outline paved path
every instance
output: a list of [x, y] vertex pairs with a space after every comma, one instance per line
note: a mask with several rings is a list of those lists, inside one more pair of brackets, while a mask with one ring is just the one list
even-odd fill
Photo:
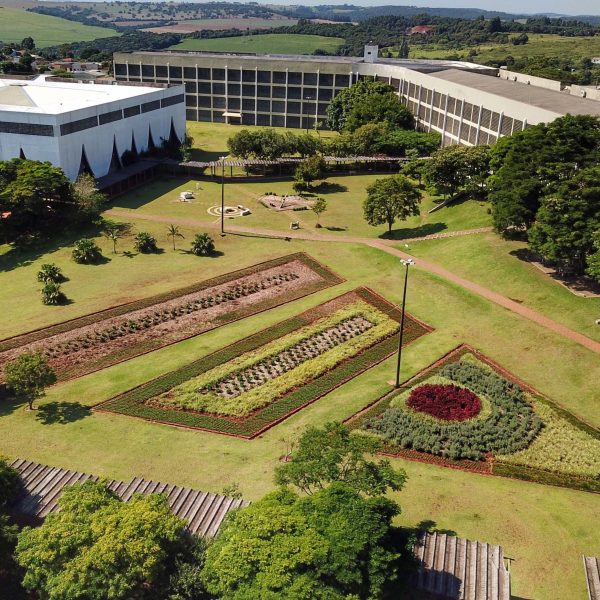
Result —
[[[600, 355], [600, 343], [553, 320], [536, 311], [478, 284], [463, 278], [437, 264], [419, 258], [416, 267], [437, 275], [455, 284], [537, 324], [583, 346]], [[226, 230], [230, 232], [284, 239], [288, 238], [313, 241], [361, 244], [375, 248], [399, 258], [414, 258], [413, 256], [394, 247], [395, 244], [419, 240], [466, 235], [490, 231], [492, 228], [481, 228], [402, 240], [393, 240], [315, 233], [300, 230], [282, 231], [239, 226], [226, 223]], [[111, 216], [177, 224], [187, 226], [215, 229], [221, 228], [219, 223], [207, 223], [192, 219], [143, 214], [112, 209], [106, 212]]]

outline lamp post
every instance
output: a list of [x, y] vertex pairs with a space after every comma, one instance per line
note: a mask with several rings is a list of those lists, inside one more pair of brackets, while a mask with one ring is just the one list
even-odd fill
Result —
[[222, 167], [221, 188], [221, 236], [225, 236], [224, 225], [224, 216], [225, 210], [224, 199], [225, 193], [224, 195], [225, 172], [225, 160], [226, 156], [221, 156], [220, 159]]
[[403, 295], [400, 327], [398, 345], [397, 365], [396, 370], [396, 376], [394, 385], [395, 389], [400, 387], [400, 376], [401, 362], [403, 339], [403, 334], [405, 310], [408, 276], [409, 267], [416, 264], [413, 259], [401, 259], [401, 263], [405, 266], [405, 275]]

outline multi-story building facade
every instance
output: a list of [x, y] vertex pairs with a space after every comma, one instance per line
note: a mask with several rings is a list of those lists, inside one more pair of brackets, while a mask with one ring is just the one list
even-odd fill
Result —
[[377, 58], [377, 46], [366, 46], [363, 57], [226, 54], [195, 52], [149, 52], [115, 53], [114, 58], [115, 77], [118, 81], [184, 84], [187, 120], [298, 128], [310, 128], [325, 121], [327, 106], [338, 93], [362, 78], [372, 77], [390, 84], [415, 113], [419, 129], [441, 132], [445, 144], [457, 143], [470, 145], [492, 143], [500, 137], [534, 124], [550, 121], [564, 114], [600, 114], [600, 102], [571, 96], [562, 92], [499, 78], [497, 69], [466, 62]]

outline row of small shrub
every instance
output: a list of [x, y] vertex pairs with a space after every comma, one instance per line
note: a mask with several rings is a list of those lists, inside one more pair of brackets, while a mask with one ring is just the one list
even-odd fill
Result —
[[447, 365], [440, 370], [440, 375], [465, 386], [477, 395], [487, 397], [491, 404], [491, 414], [485, 419], [460, 422], [444, 423], [425, 418], [414, 412], [397, 408], [388, 408], [380, 417], [367, 421], [363, 427], [400, 446], [454, 459], [481, 460], [488, 451], [497, 454], [511, 454], [528, 447], [543, 426], [541, 421], [525, 398], [520, 387], [484, 367], [463, 360]]

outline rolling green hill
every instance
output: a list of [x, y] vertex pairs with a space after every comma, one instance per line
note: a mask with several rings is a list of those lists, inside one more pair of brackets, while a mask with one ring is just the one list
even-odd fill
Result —
[[30, 35], [34, 40], [38, 48], [70, 42], [92, 40], [100, 38], [120, 35], [113, 29], [89, 26], [79, 23], [56, 17], [33, 13], [22, 10], [0, 7], [0, 42], [18, 42]]
[[332, 52], [344, 41], [340, 38], [312, 35], [290, 34], [286, 35], [280, 34], [259, 35], [205, 39], [187, 39], [169, 49], [176, 50], [210, 51], [225, 52], [281, 53], [292, 54], [311, 54], [318, 49], [326, 50]]

